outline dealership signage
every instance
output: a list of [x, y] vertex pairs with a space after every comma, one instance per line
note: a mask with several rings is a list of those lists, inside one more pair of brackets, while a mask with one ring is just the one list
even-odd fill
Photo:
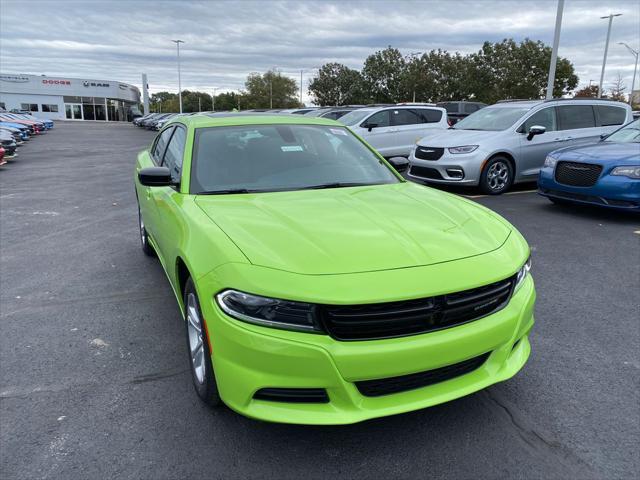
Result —
[[29, 82], [29, 78], [28, 76], [20, 75], [0, 75], [0, 80], [6, 82], [20, 83], [24, 83]]
[[100, 82], [96, 82], [84, 81], [83, 84], [86, 87], [90, 87], [88, 86], [95, 87], [110, 87], [110, 84], [108, 83]]
[[46, 85], [71, 85], [71, 81], [67, 80], [49, 79], [42, 79], [42, 83]]

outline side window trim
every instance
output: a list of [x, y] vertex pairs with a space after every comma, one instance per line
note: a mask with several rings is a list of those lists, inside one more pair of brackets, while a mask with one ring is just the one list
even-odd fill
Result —
[[[165, 152], [170, 141], [173, 136], [174, 125], [171, 125], [166, 128], [158, 133], [154, 142], [152, 152], [152, 156], [151, 154], [152, 159], [157, 166], [162, 166]], [[168, 140], [164, 147], [162, 154], [158, 160], [154, 152], [158, 142], [163, 133], [168, 130], [172, 130]]]
[[[186, 141], [187, 131], [185, 127], [179, 124], [176, 124], [172, 133], [171, 134], [164, 151], [161, 165], [164, 166], [165, 164], [165, 159], [168, 148], [176, 133], [180, 128], [184, 132], [185, 136], [185, 143]], [[182, 161], [178, 167], [176, 172], [180, 178], [181, 177], [182, 171], [182, 167], [184, 160], [184, 155], [186, 147], [186, 143], [182, 145]]]

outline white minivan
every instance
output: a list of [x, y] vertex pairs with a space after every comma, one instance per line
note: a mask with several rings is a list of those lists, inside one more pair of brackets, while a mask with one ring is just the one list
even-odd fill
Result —
[[448, 126], [446, 109], [434, 106], [398, 105], [381, 107], [370, 107], [357, 109], [339, 118], [338, 121], [348, 127], [355, 133], [364, 139], [382, 155], [386, 158], [397, 156], [407, 157], [418, 140], [429, 136], [429, 132], [435, 130], [445, 130]]

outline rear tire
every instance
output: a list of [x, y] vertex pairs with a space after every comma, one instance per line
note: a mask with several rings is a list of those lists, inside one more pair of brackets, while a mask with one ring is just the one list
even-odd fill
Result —
[[207, 331], [201, 311], [198, 297], [193, 282], [190, 277], [186, 283], [184, 294], [186, 340], [194, 387], [201, 400], [212, 408], [222, 404], [218, 391], [212, 361]]
[[487, 162], [481, 174], [479, 185], [482, 192], [489, 195], [498, 195], [507, 191], [513, 183], [514, 177], [514, 172], [510, 162], [507, 158], [500, 156], [496, 156]]

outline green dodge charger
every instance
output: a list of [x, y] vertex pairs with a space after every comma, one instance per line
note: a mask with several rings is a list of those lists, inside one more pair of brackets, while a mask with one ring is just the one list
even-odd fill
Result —
[[138, 155], [135, 176], [142, 250], [159, 258], [182, 310], [194, 387], [201, 400], [212, 406], [223, 404], [244, 415], [268, 421], [307, 424], [343, 424], [420, 409], [464, 396], [509, 378], [522, 368], [530, 353], [529, 333], [534, 323], [535, 290], [530, 270], [530, 248], [519, 232], [503, 218], [474, 202], [404, 180], [378, 153], [347, 128], [331, 120], [305, 117], [240, 114], [202, 114], [177, 118], [166, 125], [149, 148]]

